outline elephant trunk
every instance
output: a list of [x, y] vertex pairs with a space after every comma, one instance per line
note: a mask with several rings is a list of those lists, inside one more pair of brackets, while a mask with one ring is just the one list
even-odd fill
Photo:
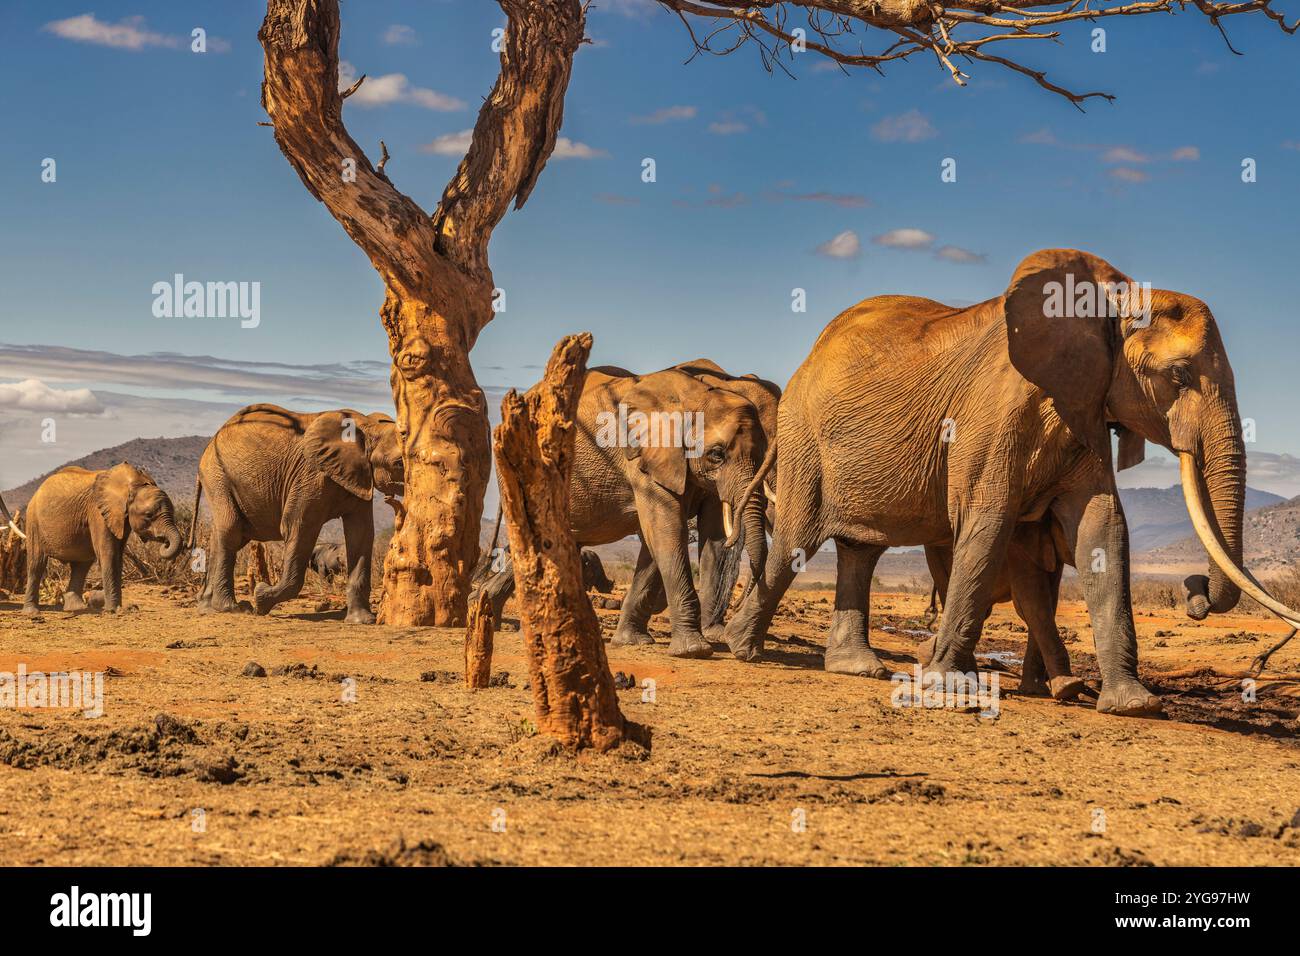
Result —
[[[1235, 413], [1225, 407], [1202, 431], [1202, 455], [1201, 474], [1209, 499], [1209, 511], [1220, 535], [1227, 558], [1237, 567], [1241, 567], [1243, 551], [1242, 532], [1246, 478], [1246, 458], [1239, 425]], [[1217, 562], [1210, 560], [1208, 577], [1197, 575], [1187, 579], [1187, 614], [1199, 621], [1211, 613], [1224, 613], [1234, 608], [1242, 592]]]
[[766, 561], [767, 542], [765, 530], [765, 500], [762, 494], [750, 494], [743, 507], [742, 515], [744, 542], [744, 547], [749, 557], [752, 579], [758, 581], [762, 579]]
[[160, 550], [160, 557], [165, 560], [169, 560], [175, 557], [181, 549], [183, 540], [181, 532], [175, 525], [173, 520], [168, 517], [164, 529], [164, 544]]

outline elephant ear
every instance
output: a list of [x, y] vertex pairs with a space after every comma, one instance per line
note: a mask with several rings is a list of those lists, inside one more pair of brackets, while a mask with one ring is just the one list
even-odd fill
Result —
[[1126, 276], [1096, 256], [1070, 248], [1037, 251], [1019, 264], [1003, 298], [1010, 362], [1023, 377], [1046, 394], [1071, 432], [1105, 461], [1109, 461], [1110, 443], [1105, 424], [1104, 406], [1121, 337], [1107, 288], [1132, 282]]
[[1117, 470], [1124, 470], [1141, 463], [1145, 457], [1145, 440], [1143, 436], [1121, 425], [1116, 427], [1118, 438], [1118, 451]]
[[93, 483], [93, 500], [111, 534], [119, 540], [126, 538], [128, 530], [127, 520], [130, 503], [138, 487], [152, 482], [148, 477], [126, 462], [97, 473]]
[[[653, 411], [661, 410], [653, 397], [642, 390], [638, 390], [627, 397], [628, 415], [628, 435], [624, 450], [626, 459], [638, 462], [640, 470], [658, 484], [677, 495], [685, 494], [687, 470], [684, 447], [656, 446], [650, 417]], [[633, 427], [637, 414], [644, 415], [647, 427], [642, 431]]]
[[373, 493], [372, 474], [367, 452], [368, 435], [362, 425], [365, 415], [348, 410], [326, 412], [317, 415], [305, 431], [301, 439], [304, 457], [322, 474], [362, 500], [371, 500]]

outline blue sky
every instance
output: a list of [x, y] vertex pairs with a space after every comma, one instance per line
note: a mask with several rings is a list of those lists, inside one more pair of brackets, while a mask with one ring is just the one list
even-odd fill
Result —
[[[1065, 245], [1093, 250], [1138, 279], [1202, 296], [1216, 312], [1236, 371], [1242, 413], [1257, 420], [1259, 452], [1300, 452], [1295, 363], [1300, 341], [1295, 312], [1300, 163], [1300, 40], [1253, 16], [1224, 21], [1239, 57], [1197, 13], [1106, 21], [1107, 53], [1091, 53], [1089, 27], [1063, 27], [1061, 45], [1022, 43], [1013, 53], [1069, 88], [1113, 92], [1117, 102], [1089, 101], [1086, 114], [995, 64], [972, 65], [970, 86], [958, 90], [932, 59], [846, 76], [807, 53], [790, 66], [798, 79], [765, 73], [753, 52], [695, 59], [681, 22], [649, 3], [606, 0], [589, 14], [591, 44], [577, 54], [562, 129], [570, 157], [551, 160], [525, 210], [509, 214], [494, 234], [490, 257], [508, 307], [484, 332], [472, 357], [484, 387], [528, 386], [559, 336], [584, 329], [595, 333], [594, 360], [647, 371], [701, 355], [784, 383], [837, 312], [868, 296], [895, 291], [966, 303], [999, 294], [1019, 259], [1038, 247]], [[140, 411], [125, 412], [101, 392], [210, 403], [213, 416], [190, 416], [197, 432], [244, 401], [384, 403], [386, 344], [377, 317], [383, 289], [368, 261], [302, 186], [260, 121], [261, 50], [255, 38], [265, 7], [254, 0], [204, 2], [9, 0], [0, 11], [0, 284], [0, 344], [0, 382], [0, 437], [30, 435], [30, 416], [4, 404], [3, 384], [36, 378], [55, 392], [88, 387], [100, 396], [99, 420], [69, 424], [79, 443], [141, 427]], [[505, 19], [488, 0], [344, 3], [341, 58], [370, 77], [344, 110], [349, 131], [374, 159], [383, 138], [394, 183], [430, 210], [456, 165], [455, 137], [469, 128], [498, 71], [491, 34]], [[197, 280], [261, 282], [261, 325], [241, 330], [235, 320], [154, 318], [151, 285], [178, 272]], [[0, 464], [0, 488], [23, 479], [40, 462], [92, 450], [63, 448]], [[150, 376], [150, 354], [190, 356], [187, 373]], [[186, 414], [142, 419], [186, 434]], [[189, 52], [193, 27], [208, 31], [209, 53]], [[791, 313], [791, 289], [807, 289], [808, 312]], [[939, 181], [944, 158], [957, 160], [957, 183]], [[1241, 183], [1244, 157], [1257, 160], [1258, 182]], [[41, 182], [43, 158], [57, 160], [57, 183]], [[655, 159], [657, 182], [641, 182], [643, 158]], [[1285, 0], [1286, 13], [1300, 18], [1300, 0]]]

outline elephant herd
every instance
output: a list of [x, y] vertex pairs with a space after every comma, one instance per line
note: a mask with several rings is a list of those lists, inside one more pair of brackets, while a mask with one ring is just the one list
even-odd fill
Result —
[[[1139, 463], [1148, 440], [1178, 455], [1188, 512], [1211, 559], [1209, 572], [1186, 580], [1187, 614], [1197, 620], [1230, 610], [1244, 591], [1290, 623], [1300, 615], [1274, 600], [1241, 567], [1246, 459], [1231, 367], [1210, 308], [1189, 295], [1141, 286], [1093, 254], [1050, 248], [1022, 260], [1003, 294], [963, 309], [908, 295], [872, 297], [845, 311], [825, 328], [785, 389], [701, 359], [643, 376], [610, 365], [589, 369], [578, 406], [570, 494], [571, 524], [578, 546], [595, 546], [638, 535], [641, 548], [612, 644], [654, 643], [646, 628], [653, 612], [668, 609], [673, 657], [706, 658], [720, 641], [741, 661], [759, 660], [776, 607], [809, 557], [833, 539], [837, 558], [835, 600], [823, 664], [830, 673], [890, 677], [869, 641], [870, 589], [876, 562], [888, 547], [922, 546], [945, 608], [940, 629], [920, 655], [929, 673], [971, 673], [983, 624], [994, 603], [1011, 599], [1031, 635], [1022, 690], [1069, 698], [1080, 692], [1054, 622], [1062, 568], [1077, 568], [1093, 630], [1102, 684], [1096, 709], [1121, 716], [1157, 713], [1161, 702], [1139, 682], [1130, 589], [1129, 540], [1114, 471]], [[372, 491], [394, 497], [404, 489], [401, 440], [392, 418], [346, 410], [310, 414], [256, 404], [238, 412], [216, 433], [201, 457], [193, 514], [205, 492], [213, 515], [200, 610], [234, 611], [233, 566], [238, 549], [251, 540], [285, 540], [285, 568], [278, 585], [259, 584], [252, 598], [259, 614], [299, 593], [308, 566], [348, 573], [347, 621], [371, 623]], [[101, 472], [65, 468], [43, 483], [28, 508], [28, 611], [34, 613], [47, 558], [72, 565], [64, 607], [78, 610], [89, 565], [99, 561], [106, 610], [120, 606], [122, 546], [132, 530], [174, 556], [182, 545], [169, 499], [145, 472], [126, 464]], [[342, 518], [345, 548], [323, 551], [315, 543], [323, 523]], [[750, 568], [750, 582], [727, 620], [742, 547]], [[503, 570], [492, 587], [498, 614], [513, 582]], [[699, 591], [690, 570], [690, 522], [698, 539]]]

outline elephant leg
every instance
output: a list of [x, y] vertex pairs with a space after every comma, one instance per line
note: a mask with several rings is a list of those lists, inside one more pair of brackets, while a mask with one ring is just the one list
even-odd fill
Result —
[[672, 637], [668, 653], [672, 656], [690, 658], [708, 658], [713, 650], [700, 631], [700, 604], [691, 576], [686, 520], [677, 501], [665, 502], [637, 493], [638, 514], [642, 516], [643, 537], [662, 578], [668, 595]]
[[778, 515], [777, 527], [762, 578], [751, 583], [740, 606], [726, 625], [725, 639], [734, 656], [741, 660], [751, 662], [761, 659], [767, 632], [780, 601], [796, 576], [795, 555], [813, 556], [823, 543], [809, 532], [800, 540], [782, 532], [781, 519]]
[[39, 614], [39, 592], [45, 573], [48, 559], [41, 544], [37, 533], [29, 527], [27, 542], [27, 579], [23, 611], [32, 616]]
[[871, 581], [877, 561], [886, 549], [882, 546], [862, 546], [836, 539], [837, 569], [835, 604], [823, 667], [828, 672], [888, 678], [890, 673], [871, 648], [869, 642], [869, 614]]
[[726, 536], [722, 519], [722, 501], [709, 497], [701, 507], [697, 517], [702, 630], [709, 641], [721, 641], [724, 635], [726, 614], [739, 573], [742, 553], [741, 542], [729, 549], [725, 547]]
[[93, 563], [88, 561], [70, 563], [70, 576], [69, 583], [63, 598], [63, 610], [70, 612], [86, 611], [87, 607], [83, 595], [86, 577]]
[[[254, 610], [259, 615], [267, 615], [276, 604], [296, 598], [303, 588], [307, 565], [319, 531], [319, 525], [309, 529], [298, 524], [285, 542], [284, 563], [279, 581], [273, 586], [260, 581], [254, 589]], [[349, 588], [349, 603], [353, 594]], [[349, 618], [352, 614], [350, 603]]]
[[974, 654], [984, 623], [990, 612], [999, 576], [1014, 527], [1014, 515], [1009, 517], [1006, 507], [964, 516], [954, 540], [953, 558], [942, 619], [933, 657], [926, 667], [927, 672], [974, 674], [977, 669]]
[[104, 612], [118, 611], [122, 604], [122, 574], [124, 542], [111, 537], [105, 537], [99, 544], [97, 557], [99, 562], [104, 600]]
[[[939, 608], [945, 605], [949, 577], [952, 561], [952, 548], [935, 545], [926, 545], [925, 550], [927, 565], [932, 578], [931, 602], [925, 621], [926, 628], [932, 630], [938, 618]], [[916, 651], [917, 661], [924, 666], [932, 659], [937, 641], [937, 635], [932, 635], [918, 645]]]
[[648, 547], [643, 539], [632, 581], [622, 603], [619, 620], [615, 633], [610, 642], [612, 646], [619, 646], [655, 643], [648, 631], [648, 623], [654, 611], [655, 599], [663, 589], [661, 576]]
[[342, 516], [348, 572], [347, 605], [348, 609], [345, 620], [350, 623], [373, 624], [376, 618], [370, 608], [371, 572], [374, 533], [373, 512], [370, 503], [366, 501], [365, 506]]
[[1061, 571], [1046, 572], [1013, 548], [1008, 557], [1008, 568], [1013, 604], [1017, 613], [1027, 625], [1029, 636], [1020, 685], [1021, 693], [1038, 696], [1050, 695], [1058, 700], [1074, 700], [1085, 686], [1082, 679], [1072, 676], [1068, 654], [1061, 639], [1055, 620], [1057, 590]]
[[234, 569], [239, 550], [247, 543], [238, 527], [218, 528], [214, 526], [211, 531], [206, 559], [206, 602], [200, 601], [200, 611], [231, 612], [242, 610], [235, 596], [234, 581]]
[[1098, 712], [1132, 716], [1152, 715], [1161, 712], [1160, 700], [1142, 685], [1137, 675], [1137, 639], [1132, 616], [1127, 525], [1109, 470], [1090, 487], [1069, 492], [1053, 503], [1053, 510], [1062, 527], [1067, 544], [1072, 550], [1087, 604], [1102, 681], [1102, 689], [1096, 704]]

